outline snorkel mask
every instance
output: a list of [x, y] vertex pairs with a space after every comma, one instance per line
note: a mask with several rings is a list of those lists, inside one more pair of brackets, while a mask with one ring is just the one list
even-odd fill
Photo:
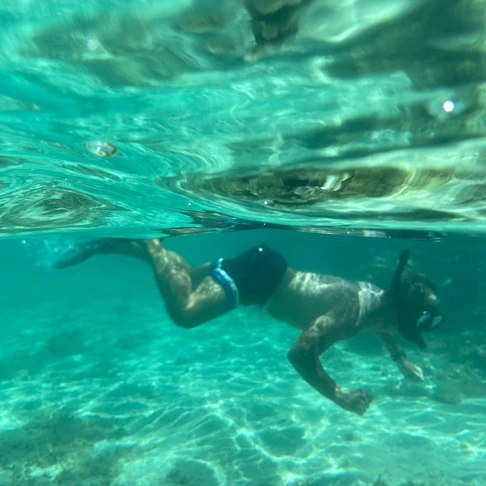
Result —
[[[404, 250], [399, 257], [399, 261], [392, 280], [391, 293], [396, 307], [397, 317], [397, 321], [400, 332], [404, 339], [414, 342], [421, 349], [426, 348], [426, 344], [420, 333], [433, 331], [444, 322], [444, 318], [437, 310], [435, 305], [429, 301], [434, 299], [426, 299], [424, 291], [422, 297], [415, 302], [408, 298], [404, 298], [401, 288], [402, 275], [410, 254], [409, 250]], [[418, 282], [417, 285], [423, 285], [426, 291], [433, 292], [424, 283]]]
[[442, 324], [444, 320], [443, 316], [439, 314], [434, 314], [428, 311], [424, 311], [423, 313], [416, 322], [416, 326], [419, 332], [429, 332], [434, 330]]

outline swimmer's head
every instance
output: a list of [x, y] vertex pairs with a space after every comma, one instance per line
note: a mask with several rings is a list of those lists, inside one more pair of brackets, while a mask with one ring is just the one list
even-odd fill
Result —
[[393, 278], [391, 292], [396, 309], [398, 326], [401, 335], [406, 339], [415, 343], [419, 348], [424, 349], [426, 344], [420, 333], [433, 331], [445, 320], [438, 310], [438, 300], [435, 286], [425, 275], [414, 272], [405, 272], [404, 269], [409, 257], [409, 251], [405, 250], [400, 256], [399, 261]]

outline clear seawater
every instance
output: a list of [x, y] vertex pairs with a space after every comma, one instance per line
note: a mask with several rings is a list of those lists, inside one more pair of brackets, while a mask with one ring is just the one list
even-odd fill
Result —
[[[484, 0], [308, 0], [206, 0], [3, 0], [0, 6], [0, 318], [0, 486], [486, 486], [486, 290], [486, 5]], [[220, 256], [232, 256], [263, 241], [278, 249], [293, 267], [373, 282], [387, 288], [400, 250], [410, 247], [412, 267], [427, 274], [437, 285], [447, 324], [426, 338], [429, 346], [424, 353], [402, 342], [409, 358], [424, 369], [424, 383], [407, 383], [372, 334], [336, 345], [321, 357], [326, 369], [345, 389], [364, 388], [375, 398], [363, 417], [343, 411], [319, 395], [299, 378], [285, 356], [300, 332], [272, 319], [261, 310], [241, 307], [190, 332], [176, 327], [168, 317], [147, 265], [118, 256], [101, 255], [63, 271], [51, 268], [56, 258], [79, 241], [108, 236], [141, 238], [167, 236], [166, 244], [196, 265]], [[279, 28], [293, 31], [278, 43], [256, 44], [255, 37]], [[250, 6], [268, 15], [252, 23]]]

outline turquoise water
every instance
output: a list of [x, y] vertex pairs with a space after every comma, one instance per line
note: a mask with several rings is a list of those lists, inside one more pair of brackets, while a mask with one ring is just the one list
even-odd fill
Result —
[[0, 418], [0, 479], [7, 485], [237, 485], [484, 485], [486, 389], [484, 343], [484, 276], [486, 256], [482, 242], [457, 240], [450, 244], [339, 236], [328, 236], [266, 230], [171, 238], [166, 243], [197, 265], [216, 255], [232, 256], [262, 239], [284, 253], [293, 267], [341, 275], [347, 278], [366, 278], [386, 287], [392, 273], [382, 262], [393, 262], [405, 243], [412, 251], [414, 267], [425, 271], [437, 282], [447, 323], [438, 332], [426, 336], [429, 348], [424, 352], [402, 342], [410, 359], [425, 369], [425, 382], [418, 384], [406, 382], [374, 336], [364, 334], [349, 342], [337, 344], [321, 358], [327, 370], [346, 389], [361, 387], [373, 395], [372, 405], [363, 417], [345, 412], [322, 397], [301, 380], [285, 357], [300, 331], [275, 321], [258, 309], [241, 308], [194, 330], [179, 329], [168, 319], [147, 265], [118, 256], [97, 256], [83, 264], [60, 272], [35, 266], [31, 246], [15, 241], [2, 242], [2, 269], [8, 277], [1, 282], [3, 329], [0, 368], [2, 407]]
[[[483, 0], [304, 1], [266, 0], [173, 1], [60, 0], [45, 2], [5, 0], [0, 7], [0, 255], [3, 338], [0, 342], [0, 486], [372, 486], [485, 486], [486, 410], [485, 271], [486, 44]], [[271, 319], [262, 309], [241, 307], [194, 330], [184, 330], [171, 323], [147, 265], [121, 256], [100, 255], [67, 270], [53, 270], [53, 262], [74, 244], [100, 236], [143, 237], [170, 235], [165, 244], [196, 265], [221, 256], [232, 256], [263, 241], [280, 251], [294, 268], [371, 281], [387, 289], [400, 251], [410, 247], [412, 268], [426, 273], [437, 285], [446, 324], [427, 337], [428, 349], [422, 352], [402, 342], [409, 358], [424, 369], [424, 383], [406, 382], [373, 334], [336, 344], [322, 356], [324, 367], [346, 389], [365, 388], [374, 398], [364, 417], [341, 410], [302, 381], [285, 357], [300, 331]]]

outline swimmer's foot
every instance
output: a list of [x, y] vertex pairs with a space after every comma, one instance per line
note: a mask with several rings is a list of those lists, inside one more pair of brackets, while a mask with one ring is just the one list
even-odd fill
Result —
[[72, 246], [53, 264], [54, 268], [63, 269], [80, 263], [88, 259], [94, 255], [102, 253], [110, 253], [125, 240], [118, 238], [101, 238]]

